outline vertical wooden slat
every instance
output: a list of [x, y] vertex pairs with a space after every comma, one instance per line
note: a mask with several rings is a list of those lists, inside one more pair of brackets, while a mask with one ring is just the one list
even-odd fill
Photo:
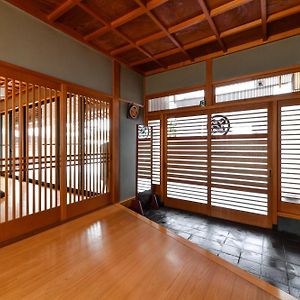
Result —
[[[107, 124], [108, 116], [108, 106], [106, 101], [105, 104], [105, 114], [104, 119], [105, 125], [104, 130], [105, 136], [104, 140], [105, 150], [104, 157], [105, 155], [105, 166], [104, 179], [105, 193], [109, 192], [108, 191], [108, 181], [107, 181], [109, 169], [109, 159], [108, 154], [109, 156], [108, 143], [108, 122]], [[116, 202], [118, 198], [119, 199], [118, 197], [116, 200]]]
[[101, 123], [100, 125], [101, 115], [101, 103], [99, 99], [97, 102], [97, 130], [98, 128], [97, 135], [97, 184], [97, 193], [100, 194], [101, 194], [101, 180], [100, 176], [101, 172], [101, 146], [100, 141], [101, 143], [100, 137]]
[[25, 156], [26, 168], [26, 210], [26, 215], [29, 215], [29, 165], [30, 167], [29, 160], [29, 97], [28, 90], [29, 88], [28, 83], [25, 83], [25, 92], [26, 104], [25, 109], [26, 123], [25, 125], [26, 129], [25, 134], [26, 132], [26, 148], [25, 152], [26, 152]]
[[15, 81], [13, 78], [12, 83], [12, 117], [11, 136], [11, 148], [12, 174], [12, 219], [16, 219], [16, 193], [15, 188], [16, 178], [15, 174], [16, 164], [16, 153], [15, 130], [15, 124], [16, 116], [15, 111], [16, 113], [15, 92], [16, 87], [15, 85]]
[[61, 94], [60, 93], [58, 98], [58, 92], [59, 91], [55, 90], [55, 121], [56, 119], [54, 131], [55, 133], [54, 142], [55, 140], [55, 204], [56, 208], [59, 204], [58, 197], [58, 187], [60, 183], [59, 180], [60, 158], [59, 160], [59, 155], [60, 157], [59, 149], [61, 149], [57, 146], [59, 141], [60, 141], [59, 136], [60, 136], [59, 133], [58, 121], [60, 118], [59, 113], [58, 113], [60, 108], [59, 106], [60, 102], [58, 100], [60, 96], [61, 98]]
[[48, 191], [48, 180], [47, 175], [48, 169], [47, 165], [48, 161], [47, 150], [47, 116], [48, 100], [48, 96], [50, 100], [50, 93], [49, 89], [45, 87], [44, 98], [44, 126], [43, 124], [44, 130], [44, 169], [45, 167], [44, 174], [44, 204], [45, 210], [46, 210], [51, 207], [48, 207], [47, 195]]
[[68, 123], [68, 140], [69, 146], [67, 149], [67, 172], [69, 181], [68, 186], [69, 184], [68, 197], [68, 204], [72, 203], [71, 192], [72, 194], [72, 132], [73, 128], [72, 117], [72, 105], [74, 94], [72, 93], [68, 93], [67, 99], [69, 100], [69, 105], [67, 113]]
[[51, 88], [50, 90], [50, 99], [49, 104], [50, 114], [49, 118], [50, 134], [49, 140], [50, 146], [50, 173], [50, 177], [49, 179], [50, 183], [49, 188], [50, 186], [50, 208], [52, 208], [56, 206], [54, 202], [53, 204], [53, 170], [52, 172], [53, 166], [53, 151], [52, 147], [53, 141], [53, 120], [52, 122], [53, 114], [53, 92]]
[[79, 180], [80, 188], [80, 196], [78, 200], [79, 200], [83, 201], [84, 197], [84, 154], [85, 132], [84, 123], [85, 125], [84, 118], [84, 96], [80, 95], [79, 100], [79, 126], [78, 124], [79, 132], [79, 137], [78, 150], [80, 157], [79, 166], [80, 182]]
[[5, 101], [4, 106], [5, 104], [5, 220], [7, 223], [8, 219], [8, 204], [9, 206], [8, 199], [8, 176], [9, 172], [8, 163], [9, 148], [8, 135], [8, 128], [9, 124], [8, 119], [8, 81], [6, 77], [4, 82], [5, 86]]
[[77, 113], [76, 111], [78, 95], [77, 93], [74, 97], [74, 104], [73, 102], [74, 110], [74, 122], [73, 133], [74, 131], [73, 138], [73, 156], [74, 154], [73, 162], [74, 166], [73, 164], [74, 183], [73, 196], [73, 201], [75, 204], [76, 200], [76, 183], [78, 166], [77, 162], [76, 147], [76, 141], [78, 134], [77, 127], [77, 123], [78, 119], [76, 113]]
[[67, 128], [66, 123], [67, 125], [67, 92], [66, 85], [62, 84], [61, 88], [60, 107], [60, 193], [61, 215], [61, 220], [65, 220], [67, 216], [67, 184], [66, 171], [67, 143], [66, 136]]
[[103, 194], [103, 174], [104, 170], [103, 157], [103, 149], [104, 145], [103, 144], [103, 136], [104, 118], [104, 114], [103, 101], [101, 101], [100, 104], [100, 184], [101, 182], [100, 189], [100, 193]]
[[35, 100], [36, 94], [36, 86], [34, 85], [31, 87], [33, 88], [32, 95], [32, 201], [33, 213], [37, 212], [36, 211], [36, 204], [35, 181], [35, 159], [36, 161], [35, 152], [35, 139], [36, 119], [35, 111], [36, 103], [36, 98]]
[[22, 83], [20, 80], [19, 85], [19, 135], [19, 184], [19, 217], [23, 217], [23, 184], [24, 156], [24, 150], [23, 146], [24, 136], [24, 123], [23, 112], [22, 97], [23, 93], [22, 88]]
[[84, 162], [84, 183], [84, 192], [85, 200], [88, 196], [88, 97], [85, 97], [85, 106], [84, 121], [85, 131], [84, 136], [85, 140], [84, 149], [85, 147]]
[[38, 211], [40, 212], [42, 208], [42, 109], [41, 105], [42, 99], [42, 89], [39, 85], [38, 88]]
[[92, 142], [93, 140], [93, 177], [92, 175], [93, 181], [93, 193], [94, 197], [96, 193], [96, 186], [95, 188], [96, 182], [96, 165], [97, 167], [96, 160], [96, 150], [95, 152], [96, 146], [95, 148], [96, 136], [96, 101], [98, 100], [94, 99], [93, 104], [93, 119], [92, 117], [93, 123], [92, 122], [93, 128], [93, 137]]

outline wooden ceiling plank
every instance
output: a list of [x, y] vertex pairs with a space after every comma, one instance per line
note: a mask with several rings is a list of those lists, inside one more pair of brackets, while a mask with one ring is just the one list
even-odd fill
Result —
[[53, 22], [59, 18], [61, 16], [70, 10], [75, 6], [81, 2], [83, 0], [68, 0], [63, 3], [47, 16], [47, 18], [49, 22]]
[[258, 19], [251, 22], [235, 27], [231, 29], [229, 29], [221, 33], [220, 36], [222, 38], [228, 37], [228, 36], [232, 35], [257, 27], [262, 26], [262, 20], [260, 19]]
[[[181, 30], [202, 22], [206, 20], [206, 18], [204, 14], [202, 14], [197, 16], [177, 24], [168, 28], [168, 33], [172, 34]], [[213, 17], [232, 9], [245, 4], [255, 0], [234, 0], [227, 3], [216, 8], [211, 10], [211, 16]], [[136, 44], [141, 45], [145, 44], [152, 41], [159, 39], [162, 37], [162, 33], [166, 36], [168, 35], [164, 32], [160, 33], [156, 33], [148, 36], [142, 39], [137, 41]], [[148, 3], [148, 4], [152, 2], [153, 0], [149, 2]], [[185, 48], [185, 46], [182, 47]], [[121, 46], [120, 49], [122, 48]]]
[[152, 20], [166, 35], [173, 43], [176, 47], [178, 47], [192, 62], [192, 59], [185, 49], [182, 46], [168, 31], [167, 29], [159, 20], [144, 4], [141, 0], [133, 0], [141, 7], [143, 7], [147, 9], [147, 14]]
[[146, 7], [148, 10], [152, 10], [157, 7], [160, 6], [169, 1], [170, 0], [153, 0], [149, 1], [146, 5]]
[[[103, 28], [101, 28], [96, 31], [91, 33], [85, 37], [85, 40], [89, 41], [101, 35], [102, 34], [98, 32], [106, 31], [110, 30], [117, 34], [127, 42], [128, 42], [132, 49], [135, 48], [137, 49], [145, 55], [150, 58], [158, 64], [158, 65], [163, 66], [160, 62], [153, 57], [150, 53], [134, 43], [133, 41], [120, 31], [119, 32], [118, 28], [113, 28], [110, 23], [107, 22], [99, 16], [97, 16], [97, 20], [104, 24], [106, 26]], [[88, 6], [80, 2], [80, 7], [83, 9], [92, 16], [96, 15], [95, 14]], [[117, 55], [115, 51], [114, 55]], [[121, 54], [119, 53], [117, 53], [117, 54]], [[113, 52], [112, 50], [111, 53]]]
[[115, 55], [125, 52], [134, 48], [135, 48], [135, 46], [131, 44], [127, 44], [129, 45], [126, 45], [111, 51], [110, 53], [113, 55]]
[[261, 17], [262, 25], [262, 37], [263, 41], [266, 41], [268, 39], [267, 24], [267, 0], [260, 0]]
[[[220, 34], [221, 39], [222, 38], [227, 37], [256, 27], [262, 26], [262, 19], [258, 19], [253, 21], [234, 28], [225, 31]], [[211, 42], [216, 41], [216, 37], [217, 36], [213, 35], [203, 39], [183, 45], [186, 50], [191, 49], [195, 47], [210, 43]], [[270, 15], [267, 21], [272, 22], [270, 20], [274, 21], [280, 19], [281, 19], [287, 16], [291, 9], [287, 9], [287, 10]], [[160, 58], [165, 57], [172, 54], [176, 53], [173, 48], [172, 50], [165, 51], [158, 54], [153, 57]], [[296, 7], [298, 8], [293, 9], [294, 14], [295, 13], [300, 12], [300, 5]], [[141, 60], [130, 64], [133, 66], [137, 66], [139, 62], [144, 63], [146, 63]], [[177, 52], [179, 52], [177, 48]]]
[[115, 28], [119, 27], [142, 15], [145, 14], [146, 10], [142, 7], [140, 7], [122, 16], [115, 20], [110, 23], [111, 27]]
[[200, 14], [202, 15], [199, 15], [187, 20], [180, 23], [172, 26], [168, 28], [168, 32], [170, 33], [174, 33], [189, 27], [197, 24], [203, 22], [206, 18], [204, 14]]
[[220, 46], [224, 53], [225, 52], [227, 51], [226, 47], [224, 43], [220, 37], [220, 35], [212, 18], [205, 2], [203, 1], [205, 0], [197, 0], [208, 22], [212, 30], [215, 35]]
[[[243, 50], [255, 47], [267, 43], [276, 41], [293, 36], [298, 35], [300, 34], [300, 28], [296, 28], [283, 33], [278, 33], [274, 35], [270, 35], [268, 41], [264, 41], [263, 43], [261, 39], [259, 39], [237, 46], [228, 49], [228, 54]], [[154, 74], [184, 66], [189, 65], [190, 65], [190, 63], [187, 59], [186, 61], [179, 63], [174, 64], [169, 66], [165, 69], [159, 68], [149, 71], [144, 72], [144, 76], [149, 76]], [[217, 51], [204, 56], [200, 56], [195, 59], [194, 62], [195, 63], [222, 56], [223, 55], [223, 51]]]
[[231, 1], [222, 5], [211, 10], [210, 15], [212, 17], [214, 17], [223, 13], [229, 11], [233, 9], [244, 5], [250, 2], [255, 1], [253, 0], [235, 0]]
[[136, 42], [136, 44], [140, 46], [141, 45], [143, 45], [152, 41], [157, 40], [161, 38], [166, 37], [166, 34], [165, 33], [161, 31], [161, 32], [156, 33], [149, 36], [141, 39]]
[[268, 15], [267, 21], [268, 23], [284, 18], [295, 14], [300, 13], [300, 5], [298, 5], [291, 8], [281, 11], [280, 11], [269, 16]]
[[110, 31], [112, 29], [108, 26], [105, 26], [85, 36], [84, 38], [86, 41], [90, 41]]

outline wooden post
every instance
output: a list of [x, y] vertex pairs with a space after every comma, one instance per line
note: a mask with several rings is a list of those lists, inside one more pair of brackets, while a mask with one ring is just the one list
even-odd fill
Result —
[[112, 202], [115, 203], [119, 202], [119, 170], [119, 132], [120, 122], [119, 118], [120, 114], [119, 102], [120, 94], [120, 65], [117, 61], [113, 61], [113, 94], [112, 105], [111, 128], [111, 178], [110, 176], [111, 182], [111, 192]]
[[210, 59], [206, 61], [206, 84], [205, 93], [206, 105], [209, 106], [213, 105], [214, 103], [214, 90], [212, 82], [213, 82], [212, 65], [212, 59]]
[[62, 83], [61, 88], [61, 96], [59, 100], [60, 104], [60, 160], [60, 194], [61, 216], [61, 220], [65, 220], [67, 216], [67, 201], [66, 203], [67, 197], [67, 174], [66, 170], [67, 150], [67, 125], [66, 127], [67, 119], [67, 92], [66, 85]]

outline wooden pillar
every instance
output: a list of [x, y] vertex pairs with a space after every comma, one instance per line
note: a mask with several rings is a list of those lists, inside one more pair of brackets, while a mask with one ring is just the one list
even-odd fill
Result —
[[205, 93], [206, 105], [209, 106], [213, 105], [214, 103], [214, 92], [213, 83], [212, 64], [212, 59], [210, 59], [206, 61], [206, 84]]
[[278, 182], [279, 180], [278, 175], [278, 166], [280, 162], [278, 158], [279, 152], [279, 130], [280, 130], [279, 126], [280, 120], [279, 122], [278, 109], [278, 102], [273, 100], [271, 112], [269, 111], [269, 125], [271, 133], [268, 137], [271, 137], [271, 144], [269, 148], [271, 159], [270, 174], [271, 178], [271, 194], [269, 194], [270, 199], [271, 203], [270, 212], [272, 215], [272, 224], [277, 224], [278, 205], [279, 199], [279, 193], [280, 195]]
[[66, 86], [62, 83], [61, 90], [61, 96], [59, 100], [60, 108], [60, 150], [59, 149], [60, 155], [60, 194], [61, 216], [61, 220], [65, 220], [67, 216], [67, 169], [66, 171], [67, 163], [66, 164], [67, 156], [67, 125], [66, 127], [67, 119], [67, 93]]
[[113, 203], [118, 203], [120, 199], [119, 198], [119, 184], [120, 186], [119, 177], [119, 159], [120, 155], [119, 142], [120, 118], [119, 120], [120, 114], [119, 102], [120, 96], [120, 65], [117, 61], [113, 61], [113, 97], [112, 101], [111, 130], [112, 135], [111, 136], [111, 195]]

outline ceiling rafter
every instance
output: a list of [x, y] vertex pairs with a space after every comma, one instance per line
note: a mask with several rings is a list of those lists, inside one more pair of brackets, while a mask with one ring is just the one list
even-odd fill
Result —
[[133, 0], [141, 7], [147, 8], [146, 9], [146, 13], [152, 20], [166, 35], [173, 43], [175, 46], [179, 48], [182, 53], [184, 53], [192, 63], [193, 60], [187, 52], [178, 41], [177, 39], [172, 36], [173, 35], [169, 33], [167, 29], [152, 12], [152, 11], [145, 6], [141, 0]]
[[261, 17], [262, 25], [262, 37], [263, 41], [266, 41], [268, 37], [267, 26], [267, 0], [260, 0]]
[[[220, 37], [223, 38], [257, 27], [262, 26], [262, 22], [261, 18], [250, 22], [227, 30], [220, 33]], [[283, 18], [289, 15], [300, 13], [300, 4], [292, 9], [287, 9], [283, 11], [277, 12], [271, 15], [267, 19], [267, 24], [272, 22]], [[186, 50], [199, 46], [210, 43], [211, 42], [216, 41], [216, 36], [212, 35], [203, 39], [183, 45]], [[168, 56], [168, 55], [178, 53], [179, 49], [176, 48], [171, 50], [165, 51], [158, 54], [154, 55], [155, 58], [160, 58]], [[150, 60], [146, 58], [135, 62], [130, 64], [131, 68], [132, 67], [145, 63], [149, 62]]]
[[67, 0], [63, 3], [48, 15], [47, 18], [50, 21], [48, 22], [53, 22], [73, 8], [75, 6], [81, 2], [83, 0]]
[[225, 51], [226, 53], [227, 49], [222, 39], [221, 38], [217, 28], [214, 21], [213, 20], [208, 9], [206, 4], [204, 0], [197, 0], [211, 28], [211, 29], [215, 35], [220, 46], [224, 53]]
[[[172, 34], [179, 31], [189, 27], [200, 23], [206, 20], [204, 13], [199, 15], [185, 21], [179, 23], [168, 28], [168, 32]], [[211, 10], [210, 15], [213, 17], [226, 12], [230, 10], [248, 3], [254, 0], [233, 0], [221, 6]], [[163, 31], [162, 32], [156, 33], [139, 40], [135, 43], [138, 45], [142, 45], [161, 38], [167, 35]], [[122, 47], [118, 48], [117, 48], [112, 51], [112, 53], [120, 53], [129, 49], [125, 46]], [[149, 2], [150, 3], [153, 1]]]
[[104, 28], [101, 28], [87, 35], [85, 38], [88, 41], [102, 35], [103, 34], [107, 32], [113, 28], [117, 28], [146, 13], [147, 10], [151, 10], [163, 4], [170, 0], [151, 0], [151, 1], [147, 3], [146, 7], [139, 6], [139, 7], [132, 11], [118, 18], [110, 23], [106, 23], [109, 25]]
[[[47, 15], [38, 10], [34, 8], [30, 8], [27, 6], [22, 2], [21, 3], [17, 0], [9, 0], [8, 2], [23, 10], [32, 15], [33, 15], [38, 18], [42, 21], [69, 35], [71, 36], [82, 43], [85, 43], [85, 41], [81, 35], [77, 32], [66, 26], [57, 22], [50, 22], [48, 19]], [[104, 49], [100, 49], [95, 46], [91, 44], [88, 45], [100, 53], [104, 54], [111, 57], [116, 60], [116, 61], [129, 67], [130, 69], [130, 64], [123, 60], [115, 56], [113, 56]], [[138, 69], [134, 68], [137, 72], [141, 73]]]
[[[268, 41], [262, 43], [261, 38], [238, 46], [231, 47], [228, 49], [228, 53], [232, 53], [243, 50], [258, 46], [258, 45], [265, 44], [269, 42], [272, 42], [277, 41], [282, 39], [300, 34], [300, 28], [296, 28], [283, 33], [279, 33], [272, 35], [270, 35]], [[173, 64], [174, 65], [169, 65], [166, 69], [162, 69], [160, 68], [149, 71], [144, 72], [144, 75], [147, 76], [151, 75], [168, 70], [170, 70], [188, 65], [190, 64], [188, 60], [182, 62]], [[210, 59], [222, 56], [224, 52], [220, 51], [213, 52], [204, 56], [200, 56], [196, 58], [195, 57], [194, 63], [196, 63]]]
[[92, 11], [89, 7], [82, 3], [79, 3], [78, 5], [89, 14], [94, 17], [100, 22], [107, 27], [108, 27], [122, 38], [127, 41], [130, 45], [137, 49], [141, 52], [159, 65], [163, 67], [164, 67], [163, 64], [153, 57], [150, 53], [134, 43], [134, 42], [116, 28], [112, 28], [110, 24], [103, 19]]

